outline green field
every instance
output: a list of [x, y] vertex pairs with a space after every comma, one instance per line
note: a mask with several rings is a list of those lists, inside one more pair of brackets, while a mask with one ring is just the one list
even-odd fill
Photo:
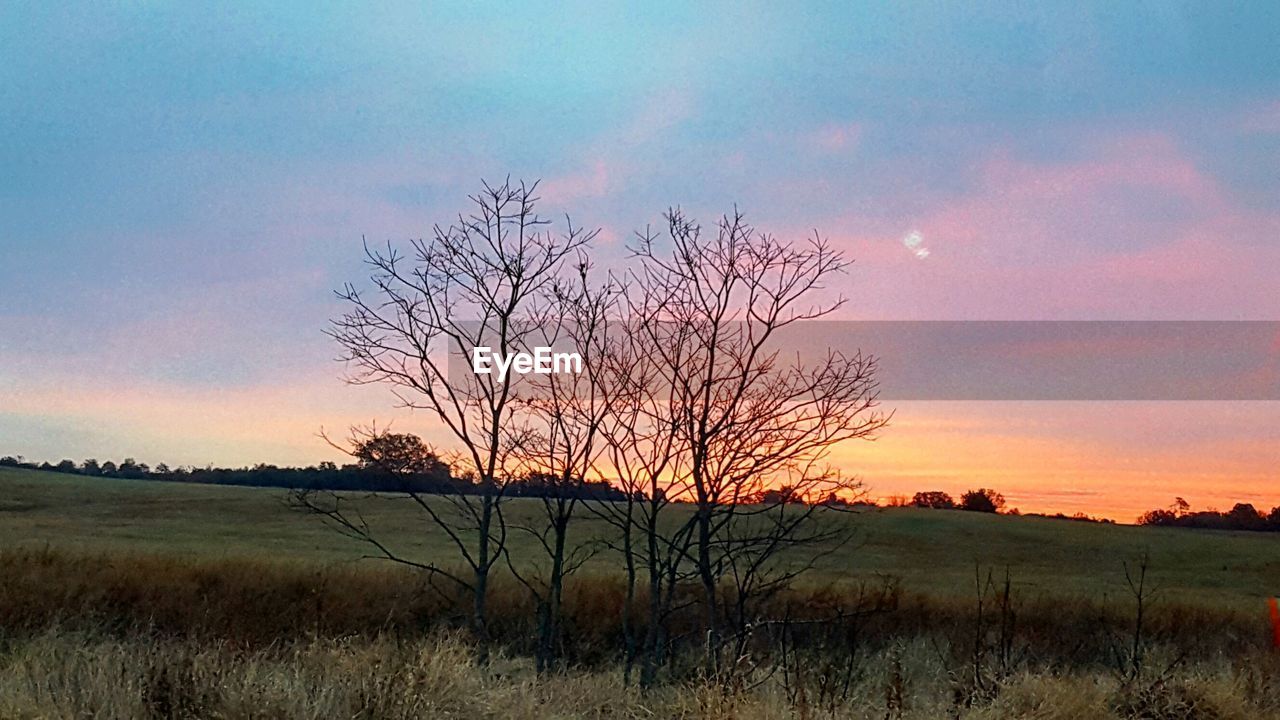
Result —
[[[1168, 598], [1255, 607], [1261, 598], [1280, 593], [1280, 535], [1103, 525], [1041, 518], [997, 517], [965, 512], [906, 509], [866, 509], [847, 516], [857, 529], [857, 541], [824, 561], [810, 581], [857, 579], [887, 574], [900, 578], [904, 589], [936, 595], [972, 594], [975, 564], [1001, 572], [1007, 565], [1015, 583], [1027, 594], [1123, 596], [1123, 561], [1150, 550], [1154, 576]], [[318, 519], [287, 508], [283, 490], [107, 479], [0, 468], [0, 543], [5, 547], [39, 547], [92, 552], [121, 551], [210, 557], [244, 556], [330, 563], [359, 561], [368, 548], [325, 527]], [[365, 517], [391, 543], [416, 557], [451, 562], [443, 537], [406, 501], [384, 499], [365, 501]], [[509, 516], [528, 516], [538, 509], [535, 501], [513, 500]], [[615, 558], [603, 555], [594, 561], [597, 572], [616, 566]], [[599, 532], [599, 523], [582, 524]]]

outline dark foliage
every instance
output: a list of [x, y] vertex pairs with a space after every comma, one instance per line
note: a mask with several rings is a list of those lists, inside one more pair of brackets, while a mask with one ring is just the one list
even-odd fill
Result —
[[[396, 448], [386, 448], [389, 458], [398, 462], [397, 471], [389, 471], [386, 465], [371, 461], [340, 465], [330, 462], [304, 467], [283, 467], [267, 464], [239, 468], [195, 467], [170, 468], [162, 463], [152, 467], [128, 457], [119, 464], [88, 459], [78, 466], [68, 459], [57, 464], [28, 462], [20, 456], [0, 456], [0, 466], [114, 479], [129, 479], [237, 486], [319, 490], [379, 492], [416, 492], [426, 494], [472, 494], [477, 490], [470, 478], [454, 476], [447, 464], [434, 455], [414, 449], [411, 441]], [[543, 497], [551, 493], [565, 493], [564, 488], [551, 488], [532, 477], [510, 480], [506, 492], [512, 497]], [[589, 481], [572, 490], [584, 499], [607, 500], [624, 500], [624, 493], [602, 481]]]
[[1145, 513], [1137, 520], [1139, 525], [1225, 530], [1266, 531], [1280, 531], [1280, 507], [1273, 508], [1265, 515], [1250, 503], [1237, 503], [1228, 511], [1207, 510], [1199, 511], [1192, 511], [1187, 503], [1180, 498], [1169, 508], [1152, 510]]
[[1038, 513], [1022, 513], [1021, 516], [1026, 517], [1037, 517], [1049, 519], [1065, 520], [1105, 524], [1116, 524], [1113, 519], [1097, 517], [1078, 512], [1074, 514], [1069, 515], [1059, 512], [1054, 514]]
[[1005, 504], [1004, 496], [992, 489], [980, 488], [966, 492], [961, 496], [960, 509], [968, 511], [992, 513], [998, 512]]
[[954, 500], [948, 493], [941, 491], [925, 491], [915, 493], [910, 504], [917, 507], [940, 509], [952, 509], [956, 507]]

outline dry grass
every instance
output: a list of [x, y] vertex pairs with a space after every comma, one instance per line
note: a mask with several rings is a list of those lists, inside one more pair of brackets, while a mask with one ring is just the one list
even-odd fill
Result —
[[529, 663], [500, 656], [480, 667], [467, 644], [448, 634], [408, 643], [384, 638], [312, 640], [288, 646], [247, 651], [225, 644], [140, 637], [114, 639], [52, 629], [27, 640], [11, 644], [0, 658], [0, 716], [7, 718], [380, 718], [692, 718], [753, 720], [771, 718], [939, 718], [1006, 719], [1151, 718], [1157, 720], [1201, 718], [1242, 719], [1276, 717], [1280, 710], [1274, 684], [1259, 684], [1258, 671], [1215, 661], [1187, 668], [1163, 680], [1130, 687], [1103, 673], [1021, 673], [1010, 678], [990, 702], [969, 707], [956, 703], [951, 680], [925, 642], [895, 647], [863, 658], [868, 669], [843, 703], [828, 705], [789, 701], [775, 675], [752, 688], [730, 691], [709, 684], [673, 684], [645, 694], [623, 686], [617, 670], [574, 671], [538, 678]]
[[[1152, 607], [1147, 665], [1139, 678], [1125, 683], [1110, 656], [1124, 642], [1130, 616], [1123, 603], [1042, 597], [1018, 602], [1012, 658], [1004, 668], [993, 665], [994, 628], [989, 617], [979, 629], [971, 606], [957, 600], [890, 594], [884, 605], [855, 621], [796, 626], [789, 630], [790, 656], [779, 655], [778, 638], [763, 631], [732, 686], [704, 682], [676, 667], [666, 684], [646, 694], [624, 685], [617, 655], [621, 590], [611, 578], [585, 577], [568, 597], [565, 648], [570, 670], [539, 678], [523, 657], [531, 631], [527, 601], [514, 587], [500, 583], [493, 598], [495, 636], [501, 648], [489, 664], [481, 665], [460, 633], [465, 616], [425, 588], [414, 575], [391, 567], [106, 554], [89, 556], [47, 551], [0, 551], [0, 718], [406, 718], [415, 717], [572, 718], [1093, 718], [1280, 718], [1280, 660], [1266, 645], [1266, 620], [1233, 610], [1162, 603]], [[805, 588], [779, 600], [772, 613], [817, 616], [859, 606], [850, 586]], [[984, 655], [975, 672], [975, 642]]]
[[[379, 635], [418, 638], [428, 631], [465, 627], [469, 607], [464, 598], [443, 598], [412, 571], [386, 564], [315, 564], [235, 558], [213, 559], [119, 553], [84, 555], [54, 550], [0, 550], [0, 631], [31, 635], [54, 627], [122, 635], [141, 631], [164, 637], [210, 639], [250, 648], [297, 639]], [[838, 583], [805, 585], [774, 599], [764, 615], [806, 620], [859, 614], [850, 626], [827, 622], [790, 628], [790, 638], [801, 647], [821, 646], [827, 637], [849, 631], [857, 634], [859, 646], [881, 647], [904, 637], [939, 636], [958, 647], [973, 642], [973, 599], [908, 593]], [[1124, 599], [1025, 593], [1016, 600], [1017, 647], [1023, 654], [1071, 667], [1098, 664], [1115, 642], [1128, 634], [1132, 608]], [[1191, 659], [1265, 649], [1271, 637], [1264, 606], [1252, 612], [1231, 606], [1158, 602], [1149, 608], [1145, 631], [1152, 641], [1176, 646]], [[576, 665], [609, 662], [620, 645], [623, 588], [618, 577], [589, 575], [572, 578], [565, 595], [565, 653]], [[532, 632], [530, 599], [511, 579], [499, 575], [490, 592], [493, 639], [519, 653]], [[687, 615], [673, 617], [672, 636], [695, 631], [700, 620], [692, 607]]]
[[[467, 603], [433, 593], [420, 576], [396, 566], [351, 561], [359, 548], [338, 548], [332, 533], [309, 518], [287, 514], [271, 494], [240, 489], [64, 482], [0, 475], [13, 499], [0, 512], [8, 550], [0, 551], [0, 718], [406, 718], [411, 717], [620, 718], [983, 718], [1280, 718], [1280, 665], [1261, 598], [1280, 576], [1270, 539], [1227, 533], [1195, 533], [909, 510], [858, 515], [865, 542], [762, 610], [761, 616], [798, 622], [756, 626], [731, 682], [705, 682], [697, 672], [699, 616], [692, 605], [669, 622], [676, 647], [661, 686], [643, 694], [621, 681], [622, 584], [607, 565], [590, 566], [567, 587], [560, 652], [568, 670], [538, 678], [529, 663], [533, 615], [527, 595], [508, 577], [496, 577], [490, 600], [494, 660], [481, 666], [460, 629], [466, 626]], [[1124, 655], [1131, 639], [1133, 607], [1116, 576], [1122, 558], [1149, 543], [1162, 593], [1147, 610], [1143, 672], [1126, 681]], [[1009, 618], [975, 614], [974, 562], [1012, 572], [1016, 598]], [[424, 553], [441, 544], [398, 507], [378, 505], [369, 509]], [[864, 592], [883, 573], [901, 577], [884, 592]], [[1004, 645], [999, 628], [1006, 619], [1013, 636]]]

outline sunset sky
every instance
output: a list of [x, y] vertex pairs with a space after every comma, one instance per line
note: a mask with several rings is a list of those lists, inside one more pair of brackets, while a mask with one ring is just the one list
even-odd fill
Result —
[[[341, 309], [331, 290], [362, 277], [360, 241], [420, 237], [461, 209], [482, 178], [542, 178], [542, 210], [600, 229], [600, 264], [620, 263], [627, 239], [674, 204], [709, 223], [736, 203], [760, 229], [799, 240], [816, 229], [857, 261], [842, 285], [849, 320], [1278, 320], [1280, 308], [1280, 4], [1087, 3], [1067, 11], [1011, 4], [913, 3], [872, 7], [651, 3], [620, 10], [597, 3], [487, 7], [469, 3], [326, 7], [284, 2], [209, 11], [188, 3], [130, 2], [72, 9], [19, 1], [0, 9], [0, 452], [40, 460], [93, 457], [179, 464], [307, 464], [335, 457], [316, 431], [376, 419], [432, 436], [428, 420], [396, 411], [386, 390], [345, 386], [324, 326]], [[838, 448], [838, 460], [879, 495], [994, 485], [1022, 510], [1101, 513], [1125, 521], [1178, 495], [1198, 506], [1280, 505], [1280, 402], [906, 402], [880, 441]], [[930, 254], [922, 259], [902, 241], [914, 231]]]

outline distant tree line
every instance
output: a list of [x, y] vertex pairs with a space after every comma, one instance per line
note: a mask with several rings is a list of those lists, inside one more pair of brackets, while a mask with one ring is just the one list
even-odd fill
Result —
[[[415, 492], [427, 494], [470, 494], [478, 491], [473, 480], [465, 474], [458, 475], [413, 434], [383, 433], [376, 442], [362, 444], [356, 454], [357, 462], [339, 465], [328, 461], [305, 467], [283, 467], [262, 463], [239, 468], [149, 465], [128, 457], [118, 463], [89, 458], [79, 463], [66, 458], [57, 463], [27, 461], [21, 456], [0, 456], [0, 466], [96, 477], [307, 490], [388, 492]], [[1209, 510], [1193, 511], [1185, 500], [1178, 497], [1170, 507], [1147, 511], [1138, 520], [1139, 525], [1223, 530], [1280, 531], [1280, 505], [1264, 513], [1248, 503], [1237, 503], [1228, 511]], [[507, 494], [512, 497], [555, 497], [569, 494], [585, 500], [627, 501], [626, 492], [602, 479], [567, 485], [546, 474], [529, 473], [508, 482]], [[1001, 512], [1007, 504], [1003, 495], [994, 489], [980, 488], [963, 492], [958, 500], [944, 490], [917, 491], [909, 500], [904, 496], [889, 499], [887, 505], [991, 513]], [[809, 504], [839, 507], [874, 505], [866, 500], [850, 500], [833, 492], [819, 498], [806, 498], [790, 486], [763, 490], [746, 499], [749, 504]], [[1006, 514], [1112, 524], [1114, 520], [1077, 513], [1021, 513], [1014, 508]], [[683, 499], [677, 497], [668, 501], [679, 503]]]
[[[465, 475], [455, 475], [448, 464], [428, 451], [415, 435], [389, 434], [392, 443], [399, 443], [406, 454], [383, 458], [384, 448], [372, 447], [367, 456], [357, 458], [357, 462], [340, 465], [327, 461], [304, 467], [283, 467], [262, 463], [247, 467], [233, 468], [181, 466], [172, 468], [162, 462], [153, 466], [128, 458], [118, 462], [87, 459], [79, 463], [66, 458], [58, 463], [26, 461], [22, 456], [0, 456], [0, 466], [104, 478], [309, 490], [386, 492], [416, 492], [426, 494], [466, 494], [476, 492], [474, 480]], [[516, 497], [538, 497], [565, 491], [534, 472], [510, 481], [510, 494]], [[597, 500], [625, 500], [623, 492], [603, 481], [586, 481], [572, 489], [579, 497]]]
[[[25, 461], [22, 456], [0, 456], [0, 467], [12, 467], [96, 477], [310, 490], [396, 492], [414, 492], [428, 494], [454, 494], [475, 492], [475, 483], [467, 473], [457, 474], [416, 435], [405, 433], [376, 432], [353, 446], [356, 462], [340, 465], [327, 461], [304, 467], [284, 467], [261, 463], [249, 467], [229, 468], [183, 466], [172, 468], [163, 463], [151, 466], [128, 457], [119, 463], [87, 459], [78, 464], [67, 458], [56, 464]], [[506, 496], [515, 497], [555, 497], [568, 493], [583, 499], [625, 501], [626, 492], [604, 480], [565, 484], [548, 473], [528, 472], [507, 482]], [[917, 491], [910, 501], [890, 499], [888, 505], [996, 513], [1005, 508], [1005, 498], [993, 489], [981, 488], [963, 493], [958, 501], [944, 491]], [[796, 504], [836, 507], [875, 506], [865, 499], [851, 499], [832, 491], [817, 496], [807, 495], [794, 486], [782, 485], [775, 488], [765, 488], [746, 495], [741, 502], [748, 505]], [[674, 496], [664, 500], [679, 503], [688, 499]], [[644, 499], [643, 491], [635, 499]], [[1081, 516], [1071, 519], [1092, 519]]]
[[[936, 509], [951, 509], [995, 514], [1004, 510], [1006, 502], [1002, 494], [992, 489], [979, 488], [963, 493], [958, 501], [946, 492], [937, 490], [916, 492], [908, 502], [904, 496], [901, 502], [891, 503], [901, 506]], [[1005, 512], [1010, 515], [1048, 518], [1100, 523], [1115, 523], [1107, 518], [1098, 518], [1082, 513], [1067, 515], [1063, 513], [1022, 513], [1015, 508]]]
[[[1229, 511], [1210, 510], [1193, 511], [1187, 501], [1180, 497], [1169, 507], [1148, 511], [1138, 518], [1138, 525], [1207, 529], [1275, 532], [1280, 530], [1280, 505], [1265, 513], [1249, 503], [1236, 503]], [[888, 505], [938, 509], [951, 509], [991, 513], [1001, 512], [1005, 505], [1004, 497], [993, 489], [981, 488], [964, 492], [958, 501], [947, 493], [939, 490], [917, 492], [908, 500], [904, 495], [890, 499]], [[1114, 524], [1114, 520], [1093, 517], [1082, 513], [1070, 514], [1021, 513], [1013, 508], [1007, 514]]]
[[916, 492], [908, 504], [915, 507], [938, 509], [956, 509], [975, 512], [996, 513], [1005, 507], [1006, 502], [1002, 494], [992, 489], [984, 488], [963, 492], [958, 502], [949, 494], [939, 490]]
[[[355, 462], [341, 465], [328, 461], [305, 467], [283, 467], [262, 463], [240, 468], [151, 465], [127, 457], [119, 463], [87, 459], [78, 464], [68, 458], [56, 463], [27, 461], [21, 456], [0, 456], [0, 466], [96, 477], [306, 490], [392, 492], [414, 492], [426, 494], [467, 494], [477, 492], [474, 481], [466, 473], [458, 474], [414, 434], [384, 432], [356, 445]], [[1229, 514], [1212, 511], [1192, 513], [1175, 505], [1171, 510], [1153, 510], [1140, 518], [1140, 524], [1214, 528], [1264, 530], [1280, 529], [1280, 507], [1264, 517], [1250, 505], [1239, 504]], [[622, 489], [602, 479], [566, 484], [546, 473], [529, 472], [507, 482], [507, 496], [535, 498], [569, 496], [592, 500], [625, 501], [628, 497]], [[963, 492], [958, 500], [944, 490], [918, 491], [908, 500], [904, 495], [888, 499], [886, 505], [990, 513], [1001, 513], [1007, 504], [1003, 495], [994, 489], [980, 488]], [[851, 499], [832, 491], [815, 497], [803, 494], [793, 486], [785, 485], [760, 490], [744, 497], [743, 504], [771, 505], [786, 504], [838, 507], [872, 507], [876, 504], [860, 497]], [[1024, 513], [1012, 508], [1006, 514], [1107, 523], [1115, 521], [1083, 515]], [[674, 503], [689, 502], [688, 498], [676, 497], [663, 499]], [[633, 499], [646, 499], [643, 491]]]
[[1265, 514], [1250, 503], [1237, 503], [1228, 511], [1207, 510], [1193, 511], [1187, 501], [1179, 497], [1169, 508], [1149, 510], [1139, 518], [1139, 525], [1229, 530], [1264, 531], [1280, 531], [1280, 506], [1273, 508]]

